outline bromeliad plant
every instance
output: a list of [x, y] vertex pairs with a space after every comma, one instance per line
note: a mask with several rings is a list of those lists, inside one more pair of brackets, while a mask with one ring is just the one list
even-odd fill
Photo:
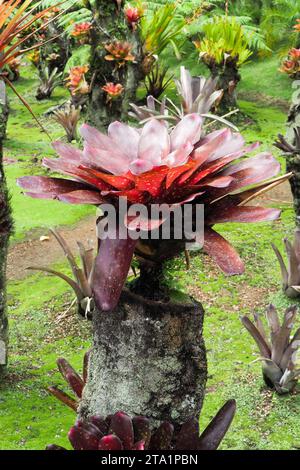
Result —
[[179, 122], [185, 115], [193, 113], [198, 113], [202, 118], [206, 117], [220, 122], [236, 129], [232, 124], [221, 117], [209, 113], [212, 107], [217, 105], [223, 95], [223, 90], [216, 90], [217, 83], [217, 79], [205, 78], [201, 76], [197, 77], [192, 77], [189, 71], [183, 65], [180, 69], [180, 80], [175, 80], [178, 96], [180, 100], [180, 107], [176, 106], [169, 98], [165, 98], [161, 101], [156, 100], [154, 96], [148, 96], [146, 106], [138, 106], [132, 103], [131, 106], [133, 111], [131, 115], [140, 121], [144, 121], [152, 117], [163, 118], [167, 121], [173, 123]]
[[82, 395], [84, 387], [86, 383], [88, 374], [88, 365], [89, 361], [90, 351], [87, 351], [85, 355], [84, 355], [82, 371], [82, 377], [76, 371], [69, 363], [66, 359], [62, 358], [57, 358], [57, 363], [58, 369], [63, 378], [71, 389], [75, 395], [75, 399], [56, 386], [48, 387], [48, 391], [61, 402], [65, 405], [72, 409], [73, 411], [77, 412]]
[[295, 389], [300, 373], [300, 369], [297, 365], [297, 353], [300, 347], [300, 328], [298, 328], [293, 337], [290, 337], [294, 324], [297, 312], [297, 306], [289, 307], [285, 312], [282, 324], [281, 324], [275, 307], [271, 304], [266, 311], [266, 317], [270, 330], [270, 336], [268, 340], [262, 321], [258, 315], [254, 315], [254, 324], [246, 315], [240, 319], [256, 343], [259, 349], [263, 366], [262, 367], [264, 381], [268, 387], [275, 389], [277, 393], [282, 394], [291, 392]]
[[116, 84], [109, 82], [102, 87], [102, 90], [106, 92], [107, 96], [107, 101], [110, 102], [120, 97], [124, 91], [124, 88], [120, 83]]
[[[70, 265], [74, 278], [73, 279], [63, 273], [54, 270], [46, 267], [36, 266], [31, 266], [26, 269], [37, 270], [52, 274], [64, 280], [73, 290], [76, 296], [77, 302], [77, 308], [78, 314], [88, 319], [94, 311], [94, 304], [92, 292], [91, 281], [93, 275], [94, 265], [93, 247], [85, 248], [81, 242], [77, 242], [81, 261], [83, 267], [79, 267], [73, 254], [63, 237], [56, 230], [51, 230], [52, 233], [61, 247]], [[35, 181], [39, 184], [40, 188], [44, 185], [48, 186], [48, 179], [44, 177], [38, 177]], [[64, 180], [65, 188], [69, 185], [70, 190], [73, 183], [67, 180]], [[65, 144], [61, 143], [57, 143], [57, 148], [66, 148]], [[53, 188], [55, 191], [55, 182]]]
[[52, 112], [52, 118], [64, 128], [68, 142], [72, 142], [73, 140], [77, 140], [77, 129], [78, 123], [80, 119], [81, 108], [80, 106], [76, 108], [73, 104], [67, 103], [62, 109], [58, 109]]
[[295, 232], [294, 244], [289, 243], [291, 242], [286, 238], [283, 240], [288, 260], [288, 264], [287, 267], [280, 252], [274, 244], [271, 244], [280, 265], [281, 272], [282, 278], [282, 284], [283, 292], [290, 298], [295, 298], [300, 296], [300, 231], [298, 228]]
[[85, 22], [81, 23], [76, 23], [73, 28], [70, 34], [71, 36], [77, 40], [78, 40], [79, 44], [82, 45], [89, 43], [90, 39], [90, 33], [92, 26], [93, 25], [89, 22]]
[[280, 69], [281, 72], [285, 73], [290, 76], [293, 80], [299, 78], [300, 76], [300, 49], [292, 48], [289, 52], [287, 57], [283, 62]]
[[[236, 404], [234, 400], [229, 400], [220, 410], [200, 436], [199, 435], [199, 425], [196, 419], [192, 418], [183, 424], [179, 432], [175, 432], [173, 425], [165, 420], [158, 428], [151, 430], [149, 419], [143, 416], [137, 416], [130, 418], [127, 414], [120, 411], [111, 416], [105, 418], [100, 416], [93, 416], [87, 421], [78, 420], [68, 433], [69, 440], [74, 450], [120, 450], [194, 450], [217, 450], [229, 428], [235, 414]], [[67, 450], [57, 445], [51, 445], [46, 448], [48, 450]]]
[[37, 100], [49, 99], [53, 93], [54, 89], [62, 83], [62, 73], [59, 72], [57, 68], [55, 68], [50, 72], [49, 67], [45, 67], [40, 71], [39, 78], [40, 83], [36, 95]]
[[69, 90], [72, 96], [80, 95], [84, 95], [89, 93], [90, 89], [89, 85], [86, 80], [86, 75], [89, 70], [89, 65], [84, 65], [82, 66], [76, 66], [71, 68], [67, 77], [65, 80], [66, 82], [66, 86]]
[[214, 17], [203, 26], [203, 37], [194, 43], [199, 53], [199, 57], [210, 70], [213, 78], [217, 77], [219, 86], [224, 92], [223, 98], [222, 102], [226, 110], [236, 107], [236, 88], [241, 78], [239, 72], [240, 67], [246, 63], [253, 53], [250, 47], [249, 38], [245, 33], [241, 24], [233, 17], [221, 16], [223, 17]]
[[107, 44], [106, 43], [105, 48], [108, 53], [105, 57], [105, 60], [112, 61], [116, 62], [116, 67], [118, 68], [124, 66], [126, 62], [131, 62], [135, 60], [134, 54], [133, 56], [132, 51], [133, 45], [128, 42], [114, 41], [113, 43]]
[[73, 140], [77, 140], [77, 128], [80, 117], [81, 110], [80, 106], [76, 108], [72, 103], [68, 103], [61, 109], [55, 110], [52, 114], [53, 119], [59, 124], [63, 127], [66, 133], [67, 139], [70, 144]]
[[157, 99], [164, 93], [170, 84], [174, 76], [167, 77], [168, 67], [162, 66], [156, 63], [149, 74], [147, 76], [144, 81], [147, 93], [147, 96], [152, 96]]
[[[247, 148], [242, 136], [227, 129], [218, 130], [201, 139], [202, 119], [198, 114], [186, 115], [171, 132], [163, 121], [152, 119], [139, 130], [120, 122], [110, 124], [107, 136], [86, 124], [81, 129], [84, 145], [84, 151], [57, 142], [53, 145], [59, 155], [59, 159], [44, 159], [44, 165], [56, 172], [65, 173], [70, 179], [31, 176], [20, 178], [18, 182], [28, 195], [37, 198], [56, 199], [67, 203], [100, 205], [107, 202], [113, 204], [118, 212], [120, 198], [127, 198], [128, 209], [135, 203], [144, 204], [148, 212], [154, 203], [171, 205], [203, 204], [205, 209], [204, 249], [227, 275], [244, 273], [244, 264], [232, 246], [212, 228], [216, 223], [272, 221], [281, 213], [276, 209], [245, 205], [257, 195], [284, 180], [285, 176], [272, 181], [265, 181], [279, 173], [280, 166], [270, 153], [263, 152], [256, 156], [235, 162], [258, 147], [256, 143]], [[161, 226], [167, 218], [151, 219], [142, 214], [128, 217], [128, 213], [123, 222], [129, 231], [126, 239], [118, 233], [108, 233], [106, 239], [101, 241], [95, 264], [92, 286], [96, 304], [101, 310], [108, 311], [116, 307], [135, 251], [139, 255], [141, 271], [151, 263], [160, 271], [164, 260], [173, 257], [185, 249], [185, 240], [144, 240], [133, 240], [129, 230], [140, 230], [148, 232]], [[151, 288], [147, 293], [141, 285], [139, 294], [152, 296]], [[152, 279], [159, 277], [152, 272]]]

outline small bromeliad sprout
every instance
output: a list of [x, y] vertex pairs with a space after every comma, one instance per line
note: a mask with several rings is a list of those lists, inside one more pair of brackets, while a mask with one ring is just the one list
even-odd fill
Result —
[[59, 388], [55, 386], [48, 387], [47, 390], [60, 401], [67, 406], [76, 412], [77, 412], [80, 401], [82, 397], [83, 390], [87, 380], [88, 370], [88, 366], [90, 351], [87, 351], [84, 356], [83, 363], [83, 372], [81, 377], [69, 363], [66, 359], [62, 358], [57, 358], [57, 365], [60, 373], [67, 383], [75, 395], [75, 399], [63, 391]]
[[276, 142], [275, 140], [274, 146], [285, 153], [288, 156], [300, 156], [300, 127], [296, 127], [293, 129], [294, 133], [294, 138], [293, 145], [287, 141], [287, 140], [282, 134], [278, 134], [278, 138]]
[[83, 66], [75, 66], [70, 69], [69, 74], [65, 80], [66, 82], [66, 86], [69, 90], [72, 96], [77, 95], [84, 95], [90, 93], [90, 87], [86, 80], [85, 76], [89, 70], [88, 64]]
[[[131, 418], [125, 413], [120, 411], [111, 416], [106, 417], [94, 416], [85, 422], [78, 420], [68, 433], [68, 437], [74, 450], [178, 450], [216, 450], [219, 446], [230, 426], [234, 416], [236, 408], [236, 404], [234, 400], [229, 400], [220, 410], [200, 436], [198, 420], [194, 418], [190, 418], [187, 422], [183, 424], [180, 430], [176, 433], [172, 424], [166, 421], [162, 422], [158, 428], [151, 430], [149, 419], [143, 416], [138, 416]], [[50, 445], [46, 450], [67, 450], [59, 446]]]
[[289, 307], [285, 312], [282, 324], [281, 324], [275, 307], [271, 305], [267, 308], [266, 317], [270, 330], [270, 338], [267, 337], [262, 321], [258, 315], [254, 315], [254, 324], [246, 315], [241, 318], [242, 322], [255, 341], [259, 349], [261, 357], [263, 377], [266, 384], [270, 388], [275, 389], [278, 394], [283, 394], [291, 392], [295, 389], [300, 373], [300, 367], [297, 368], [297, 352], [300, 346], [300, 328], [297, 329], [291, 340], [290, 336], [293, 328], [297, 310], [296, 306]]
[[111, 82], [107, 82], [102, 88], [102, 90], [106, 92], [107, 96], [107, 100], [108, 102], [118, 98], [121, 96], [124, 91], [124, 87], [120, 84], [121, 83], [115, 84]]
[[124, 14], [127, 22], [130, 28], [134, 31], [137, 29], [137, 26], [142, 17], [144, 13], [144, 11], [142, 7], [134, 7], [129, 4], [127, 4], [124, 9]]
[[84, 44], [89, 41], [90, 32], [92, 26], [90, 22], [81, 22], [83, 23], [79, 23], [75, 24], [70, 34], [70, 35], [78, 40], [80, 44]]
[[123, 66], [128, 61], [134, 61], [135, 59], [134, 55], [132, 53], [132, 49], [133, 47], [129, 42], [125, 41], [124, 42], [120, 41], [115, 41], [113, 42], [105, 45], [105, 49], [109, 52], [109, 54], [105, 56], [105, 60], [110, 61], [116, 61], [119, 67]]
[[286, 237], [283, 241], [288, 259], [287, 267], [280, 252], [276, 246], [272, 243], [272, 247], [279, 262], [281, 270], [282, 280], [282, 285], [284, 293], [290, 298], [295, 298], [300, 296], [300, 229], [296, 229], [294, 241], [293, 245]]
[[[50, 230], [63, 250], [71, 268], [74, 278], [73, 279], [63, 273], [54, 270], [50, 268], [37, 266], [31, 266], [26, 269], [39, 270], [59, 277], [69, 284], [72, 288], [76, 295], [78, 306], [78, 314], [86, 318], [90, 318], [94, 309], [94, 303], [91, 285], [91, 280], [93, 275], [94, 265], [94, 261], [93, 248], [89, 247], [85, 248], [81, 242], [77, 242], [82, 265], [82, 267], [79, 267], [71, 251], [63, 237], [55, 230]], [[43, 184], [43, 177], [38, 178], [42, 178], [39, 183]]]
[[40, 82], [36, 95], [36, 100], [41, 100], [50, 98], [55, 88], [61, 84], [62, 80], [62, 73], [58, 71], [56, 67], [50, 72], [49, 67], [44, 67], [40, 72], [39, 78]]
[[52, 117], [57, 123], [63, 127], [66, 133], [67, 139], [70, 144], [73, 140], [77, 140], [77, 127], [80, 117], [81, 107], [76, 107], [72, 104], [68, 103], [64, 108], [56, 110], [52, 113]]

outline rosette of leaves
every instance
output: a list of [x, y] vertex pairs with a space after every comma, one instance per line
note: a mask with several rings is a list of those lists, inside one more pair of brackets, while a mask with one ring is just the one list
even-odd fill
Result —
[[[93, 248], [89, 247], [85, 248], [81, 242], [77, 242], [82, 266], [79, 267], [74, 256], [64, 238], [55, 230], [51, 229], [52, 233], [61, 247], [67, 259], [73, 273], [74, 279], [62, 273], [47, 267], [33, 266], [29, 267], [26, 269], [42, 271], [56, 276], [64, 280], [73, 290], [76, 296], [77, 302], [77, 308], [78, 314], [86, 318], [90, 318], [94, 309], [94, 303], [91, 283], [94, 267], [94, 261]], [[42, 185], [44, 180], [39, 180]], [[63, 146], [62, 142], [60, 145]]]
[[67, 103], [63, 108], [53, 111], [52, 116], [53, 119], [64, 128], [67, 138], [68, 142], [72, 142], [73, 140], [77, 140], [77, 128], [80, 117], [81, 110], [80, 106], [76, 108], [73, 104]]
[[40, 83], [36, 95], [37, 100], [49, 99], [53, 93], [54, 89], [62, 83], [62, 74], [56, 67], [50, 71], [49, 67], [44, 67], [39, 74], [39, 79]]
[[[111, 416], [106, 417], [97, 416], [93, 416], [87, 421], [78, 420], [68, 433], [69, 440], [74, 450], [97, 450], [101, 451], [106, 450], [156, 450], [198, 450], [216, 450], [222, 441], [230, 426], [234, 416], [236, 408], [235, 400], [229, 400], [219, 411], [204, 431], [199, 436], [199, 425], [197, 419], [191, 418], [181, 426], [180, 430], [176, 432], [173, 425], [169, 422], [165, 421], [153, 430], [150, 425], [150, 420], [143, 416], [130, 417], [125, 413], [120, 411]], [[67, 450], [57, 445], [51, 445], [46, 448], [48, 450]]]
[[295, 389], [300, 373], [300, 369], [297, 363], [297, 355], [300, 345], [300, 328], [298, 328], [291, 339], [290, 336], [295, 322], [297, 311], [297, 306], [292, 306], [286, 310], [281, 324], [275, 307], [271, 304], [266, 311], [266, 317], [270, 333], [268, 338], [263, 323], [258, 315], [254, 315], [254, 323], [246, 315], [240, 319], [258, 346], [262, 362], [262, 369], [264, 381], [268, 387], [275, 389], [278, 394], [285, 394], [291, 392]]
[[203, 118], [209, 118], [220, 122], [237, 130], [235, 126], [225, 119], [209, 112], [214, 105], [216, 107], [223, 94], [223, 90], [217, 90], [217, 79], [207, 78], [200, 76], [192, 77], [189, 71], [183, 66], [180, 67], [180, 79], [175, 81], [178, 96], [180, 100], [180, 106], [176, 106], [173, 101], [166, 97], [159, 101], [153, 96], [148, 96], [146, 105], [141, 106], [131, 103], [132, 112], [129, 114], [142, 122], [152, 117], [163, 118], [168, 122], [172, 123], [177, 122], [182, 119], [184, 115], [192, 113], [197, 113]]

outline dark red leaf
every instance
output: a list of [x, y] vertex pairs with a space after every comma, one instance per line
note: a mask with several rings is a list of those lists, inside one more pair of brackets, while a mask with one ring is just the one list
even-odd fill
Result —
[[147, 449], [150, 441], [151, 436], [151, 432], [149, 419], [143, 416], [134, 416], [132, 420], [134, 432], [134, 437], [136, 441], [144, 441], [145, 448]]
[[116, 239], [107, 238], [101, 241], [98, 254], [96, 258], [92, 287], [97, 305], [100, 310], [107, 311], [113, 310], [117, 305], [123, 287], [126, 280], [131, 263], [134, 251], [137, 241], [131, 239], [128, 235], [128, 238], [124, 240], [119, 238], [119, 233], [116, 234]]
[[172, 441], [174, 430], [174, 428], [172, 424], [166, 421], [161, 424], [153, 434], [150, 441], [149, 449], [152, 450], [169, 450]]
[[120, 440], [117, 436], [113, 435], [106, 435], [108, 436], [104, 436], [100, 441], [98, 446], [98, 450], [107, 450], [116, 451], [123, 450], [122, 442]]
[[100, 192], [88, 190], [77, 190], [79, 191], [75, 191], [67, 193], [62, 194], [57, 197], [60, 201], [71, 204], [87, 204], [98, 205], [102, 204], [107, 201], [101, 196]]
[[221, 442], [229, 428], [235, 414], [236, 408], [236, 404], [235, 400], [229, 400], [219, 411], [201, 435], [200, 438], [200, 444], [197, 450], [217, 450]]
[[175, 449], [178, 450], [197, 450], [199, 443], [199, 426], [198, 422], [195, 418], [191, 417], [190, 419], [183, 424], [177, 437]]
[[69, 363], [66, 359], [62, 358], [58, 358], [57, 361], [58, 368], [61, 374], [69, 384], [72, 389], [76, 395], [80, 398], [81, 398], [82, 391], [84, 386], [84, 383], [82, 379], [75, 370]]
[[69, 439], [71, 444], [75, 450], [97, 450], [100, 442], [101, 438], [100, 432], [97, 436], [93, 430], [91, 430], [85, 426], [80, 426], [76, 423], [70, 430], [68, 434]]
[[221, 223], [229, 222], [250, 223], [266, 221], [272, 221], [277, 219], [280, 215], [280, 210], [276, 209], [269, 208], [265, 208], [254, 206], [243, 206], [241, 207], [234, 207], [228, 208], [225, 212], [223, 208], [219, 211], [217, 209], [211, 212], [206, 219], [206, 223], [210, 225]]
[[127, 414], [120, 411], [114, 414], [111, 420], [110, 427], [111, 432], [117, 435], [121, 441], [125, 450], [130, 450], [134, 443], [134, 434], [132, 420]]
[[60, 450], [64, 451], [68, 450], [58, 445], [52, 444], [50, 445], [48, 445], [45, 450], [54, 451]]
[[235, 250], [223, 237], [212, 229], [206, 226], [204, 234], [204, 249], [207, 254], [212, 257], [217, 264], [226, 274], [231, 275], [242, 274], [245, 269], [244, 264]]

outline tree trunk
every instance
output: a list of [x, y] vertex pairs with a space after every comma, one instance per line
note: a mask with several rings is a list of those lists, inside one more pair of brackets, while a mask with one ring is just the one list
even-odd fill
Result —
[[8, 115], [8, 107], [4, 82], [0, 80], [0, 375], [5, 372], [7, 360], [8, 330], [8, 322], [6, 312], [6, 263], [9, 237], [12, 230], [12, 222], [7, 189], [3, 167], [2, 142], [6, 133], [6, 127]]
[[83, 418], [92, 415], [108, 415], [120, 410], [132, 415], [144, 415], [152, 419], [153, 424], [163, 420], [170, 420], [176, 425], [182, 424], [191, 415], [198, 416], [203, 402], [207, 374], [206, 355], [202, 332], [204, 312], [202, 306], [190, 297], [184, 296], [183, 302], [174, 299], [167, 303], [151, 301], [138, 296], [127, 290], [124, 290], [117, 308], [114, 312], [95, 312], [94, 317], [94, 344], [90, 359], [88, 379], [79, 413]]
[[218, 112], [221, 114], [225, 114], [230, 111], [237, 108], [237, 86], [241, 79], [240, 74], [233, 59], [231, 62], [228, 58], [228, 62], [224, 65], [217, 66], [216, 64], [209, 64], [208, 66], [211, 72], [213, 78], [218, 77], [218, 89], [223, 89], [223, 94], [222, 99], [218, 107]]
[[[91, 34], [92, 52], [90, 72], [92, 79], [92, 88], [89, 100], [88, 113], [88, 122], [92, 125], [100, 129], [107, 129], [110, 123], [116, 120], [127, 120], [129, 107], [130, 102], [134, 102], [136, 98], [136, 92], [140, 81], [144, 78], [143, 67], [143, 53], [138, 31], [134, 32], [129, 29], [125, 23], [123, 11], [117, 11], [116, 6], [117, 2], [104, 0], [96, 0], [93, 13], [94, 17], [92, 33]], [[108, 61], [104, 59], [108, 53], [104, 46], [113, 42], [114, 40], [127, 41], [133, 46], [132, 52], [135, 57], [134, 62], [128, 62], [118, 67], [116, 61]], [[115, 84], [120, 84], [124, 87], [124, 91], [121, 96], [112, 100], [108, 100], [106, 92], [101, 89], [108, 82]]]
[[[296, 225], [300, 228], [300, 152], [299, 154], [289, 155], [286, 158], [286, 166], [287, 172], [292, 172], [294, 173], [293, 177], [289, 180], [291, 186], [291, 190], [293, 195], [295, 215], [296, 215]], [[300, 87], [293, 94], [292, 99], [292, 103], [290, 108], [288, 117], [287, 126], [286, 140], [294, 147], [296, 147], [296, 143], [294, 129], [300, 128]]]

